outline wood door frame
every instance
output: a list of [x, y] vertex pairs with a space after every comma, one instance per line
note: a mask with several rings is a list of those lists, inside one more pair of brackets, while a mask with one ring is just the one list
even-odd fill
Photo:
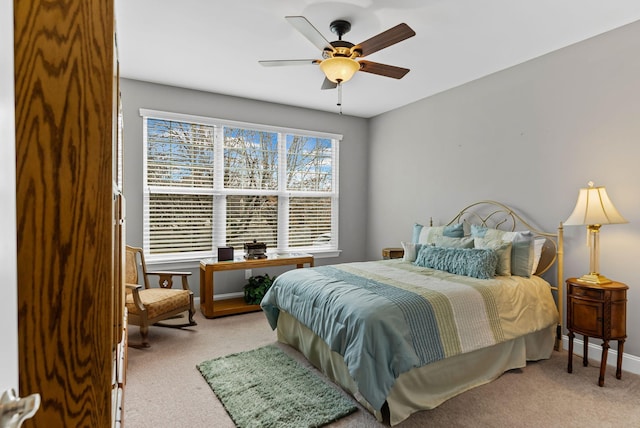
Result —
[[3, 273], [2, 285], [0, 285], [0, 324], [2, 332], [0, 339], [0, 386], [0, 394], [10, 388], [15, 389], [18, 393], [18, 343], [17, 300], [17, 269], [16, 224], [15, 135], [15, 108], [13, 72], [14, 68], [13, 27], [13, 0], [0, 0], [0, 66], [0, 129], [0, 169], [3, 177], [0, 181], [0, 199], [3, 205], [0, 216], [4, 236], [0, 248], [0, 269]]
[[43, 7], [37, 2], [14, 2], [16, 169], [19, 386], [21, 396], [37, 392], [42, 396], [41, 409], [24, 426], [72, 427], [77, 426], [107, 427], [113, 424], [114, 330], [113, 303], [113, 211], [112, 189], [114, 12], [114, 0], [86, 0], [78, 3], [53, 0]]

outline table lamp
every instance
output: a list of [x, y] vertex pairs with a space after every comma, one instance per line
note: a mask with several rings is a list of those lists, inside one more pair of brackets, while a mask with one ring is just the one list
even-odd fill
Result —
[[579, 225], [587, 225], [587, 238], [590, 249], [590, 272], [577, 279], [578, 281], [591, 284], [605, 284], [613, 282], [599, 273], [599, 231], [602, 224], [619, 224], [628, 223], [615, 208], [607, 194], [605, 187], [594, 187], [594, 182], [588, 182], [589, 187], [580, 189], [576, 205], [572, 213], [563, 224], [568, 226]]

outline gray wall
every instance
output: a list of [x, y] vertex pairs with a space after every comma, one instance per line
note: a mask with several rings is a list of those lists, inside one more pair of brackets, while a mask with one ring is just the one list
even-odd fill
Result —
[[[124, 129], [124, 184], [127, 203], [127, 244], [142, 246], [143, 147], [142, 120], [138, 109], [143, 108], [285, 127], [329, 132], [343, 135], [339, 156], [340, 175], [339, 180], [340, 203], [339, 244], [342, 254], [335, 258], [317, 259], [316, 265], [340, 262], [359, 261], [364, 259], [366, 254], [363, 238], [366, 234], [367, 176], [368, 122], [364, 119], [233, 97], [190, 90], [127, 79], [122, 79], [121, 83]], [[216, 273], [215, 294], [223, 294], [242, 291], [242, 287], [245, 283], [244, 272]], [[155, 269], [181, 269], [193, 272], [190, 282], [191, 289], [199, 296], [199, 274], [197, 262], [154, 266]], [[278, 274], [282, 269], [264, 270], [270, 274]], [[253, 274], [263, 273], [254, 270]]]
[[[552, 231], [570, 215], [580, 189], [590, 180], [606, 187], [613, 202], [630, 223], [602, 226], [600, 267], [603, 274], [629, 285], [626, 353], [640, 356], [640, 314], [640, 279], [637, 268], [640, 257], [640, 36], [640, 21], [630, 25], [379, 116], [370, 120], [369, 209], [367, 256], [374, 259], [381, 247], [398, 245], [401, 240], [409, 240], [413, 222], [428, 222], [432, 216], [435, 224], [447, 223], [464, 205], [483, 199], [492, 199], [508, 204], [545, 230]], [[565, 227], [565, 277], [579, 276], [589, 270], [589, 256], [584, 227]]]

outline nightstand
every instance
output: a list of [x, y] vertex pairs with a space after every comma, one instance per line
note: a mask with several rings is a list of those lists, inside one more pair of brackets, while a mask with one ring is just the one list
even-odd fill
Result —
[[575, 278], [566, 279], [567, 286], [567, 324], [569, 341], [568, 372], [572, 373], [573, 341], [576, 334], [584, 335], [583, 366], [588, 366], [588, 337], [603, 339], [602, 352], [598, 385], [603, 386], [610, 340], [618, 340], [618, 349], [616, 373], [616, 378], [620, 380], [624, 344], [626, 337], [626, 307], [628, 286], [622, 283], [615, 282], [599, 285], [580, 282]]
[[383, 259], [391, 259], [402, 258], [404, 254], [404, 252], [403, 248], [389, 247], [385, 248], [383, 248], [382, 253]]

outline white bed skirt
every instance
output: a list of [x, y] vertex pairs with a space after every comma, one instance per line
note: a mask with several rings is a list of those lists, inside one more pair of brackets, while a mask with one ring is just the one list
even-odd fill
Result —
[[[410, 371], [400, 375], [387, 397], [390, 425], [397, 425], [416, 411], [432, 409], [449, 399], [461, 393], [494, 380], [507, 370], [525, 367], [526, 362], [549, 358], [554, 348], [556, 326], [552, 325], [548, 329], [493, 346], [442, 360]], [[365, 399], [359, 394], [357, 386], [350, 375], [341, 355], [330, 350], [324, 341], [286, 312], [281, 311], [278, 320], [277, 333], [279, 341], [298, 349], [315, 366], [352, 395], [380, 421], [384, 418], [382, 413], [373, 409]]]

